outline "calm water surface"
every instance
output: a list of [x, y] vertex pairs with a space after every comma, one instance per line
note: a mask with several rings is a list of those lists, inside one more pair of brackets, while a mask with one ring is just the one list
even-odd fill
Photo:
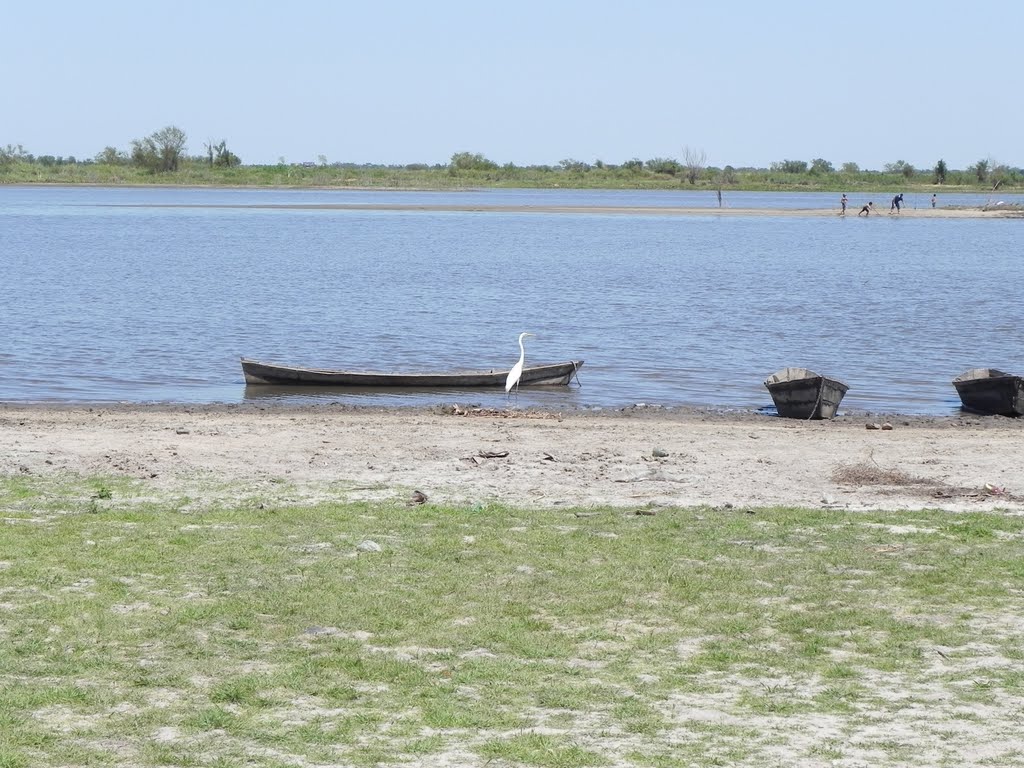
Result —
[[[960, 404], [949, 380], [967, 368], [985, 366], [1024, 372], [1024, 291], [1020, 282], [1023, 220], [913, 220], [881, 215], [870, 218], [675, 217], [568, 214], [159, 207], [166, 205], [231, 205], [353, 203], [718, 206], [713, 194], [681, 192], [539, 191], [412, 192], [0, 187], [0, 401], [236, 402], [260, 398], [393, 404], [474, 403], [504, 405], [504, 392], [377, 393], [272, 391], [243, 385], [239, 355], [304, 365], [383, 370], [507, 369], [518, 357], [517, 335], [528, 329], [527, 363], [585, 359], [580, 387], [520, 393], [520, 407], [619, 407], [637, 402], [750, 409], [771, 405], [762, 379], [786, 365], [806, 366], [847, 381], [846, 409], [947, 414]], [[834, 194], [726, 193], [726, 204], [738, 208], [835, 208]], [[940, 204], [982, 204], [987, 196], [940, 196]], [[931, 195], [907, 196], [907, 205], [924, 207]]]

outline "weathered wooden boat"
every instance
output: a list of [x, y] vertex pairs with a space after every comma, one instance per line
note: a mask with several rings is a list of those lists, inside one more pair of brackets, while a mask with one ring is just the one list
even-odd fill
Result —
[[958, 376], [952, 382], [958, 393], [964, 408], [975, 412], [994, 415], [1017, 416], [1024, 416], [1024, 377], [1013, 375], [994, 368], [978, 368], [969, 370]]
[[769, 376], [763, 383], [771, 395], [779, 415], [783, 417], [808, 420], [813, 419], [830, 419], [834, 417], [843, 397], [848, 390], [848, 386], [842, 382], [816, 373], [805, 368], [787, 367]]
[[[366, 372], [299, 367], [262, 362], [242, 357], [241, 362], [246, 384], [290, 385], [375, 388], [456, 388], [503, 387], [509, 370], [500, 370], [435, 373], [402, 373]], [[582, 367], [584, 360], [523, 368], [519, 386], [567, 385]]]

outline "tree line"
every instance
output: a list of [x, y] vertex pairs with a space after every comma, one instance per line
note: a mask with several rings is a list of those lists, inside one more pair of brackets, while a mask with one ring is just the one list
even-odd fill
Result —
[[[1012, 167], [985, 157], [964, 169], [950, 169], [942, 158], [930, 168], [919, 169], [902, 160], [885, 164], [881, 171], [860, 168], [857, 163], [846, 162], [837, 167], [824, 158], [776, 161], [765, 168], [708, 165], [706, 151], [685, 146], [680, 157], [633, 158], [617, 164], [568, 158], [554, 165], [531, 165], [499, 164], [479, 153], [465, 151], [453, 153], [448, 163], [393, 165], [330, 162], [321, 154], [315, 161], [288, 164], [282, 157], [276, 166], [243, 166], [241, 158], [229, 149], [226, 140], [205, 142], [203, 154], [188, 155], [186, 132], [175, 126], [168, 126], [133, 141], [126, 152], [109, 145], [90, 159], [29, 154], [21, 145], [0, 146], [0, 174], [9, 173], [17, 166], [33, 166], [54, 170], [70, 166], [95, 166], [130, 169], [146, 175], [168, 177], [180, 172], [207, 168], [212, 172], [235, 169], [233, 180], [244, 184], [246, 172], [253, 176], [252, 183], [304, 183], [312, 174], [318, 183], [384, 183], [401, 184], [415, 179], [415, 183], [544, 186], [563, 185], [629, 187], [694, 187], [752, 189], [840, 188], [882, 184], [980, 186], [993, 189], [1024, 186], [1024, 169]], [[301, 168], [300, 172], [288, 170], [285, 180], [262, 181], [285, 168]]]
[[186, 156], [187, 134], [177, 126], [167, 126], [145, 137], [131, 141], [130, 151], [122, 151], [108, 145], [93, 158], [80, 161], [73, 156], [65, 157], [49, 155], [35, 156], [25, 151], [22, 145], [8, 145], [0, 148], [0, 166], [18, 163], [38, 164], [47, 167], [66, 165], [91, 164], [118, 166], [133, 166], [151, 173], [169, 173], [178, 171], [184, 162], [205, 163], [212, 167], [230, 168], [241, 165], [241, 159], [227, 148], [225, 139], [215, 145], [212, 141], [205, 144], [205, 155], [190, 157]]

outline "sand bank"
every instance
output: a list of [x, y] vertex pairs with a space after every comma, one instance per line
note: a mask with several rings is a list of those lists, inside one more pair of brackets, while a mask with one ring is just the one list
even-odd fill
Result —
[[[641, 216], [712, 216], [735, 217], [840, 217], [840, 209], [805, 208], [766, 208], [631, 206], [498, 205], [372, 203], [362, 204], [351, 203], [325, 204], [314, 203], [286, 204], [104, 204], [104, 207], [265, 209], [280, 210], [340, 210], [507, 213], [582, 214]], [[873, 213], [858, 218], [873, 220], [881, 216], [898, 216], [906, 218], [958, 219], [1024, 218], [1024, 208], [1016, 206], [978, 208], [978, 207], [903, 208], [899, 214], [892, 213], [878, 205]], [[844, 218], [856, 218], [860, 206], [850, 205]]]

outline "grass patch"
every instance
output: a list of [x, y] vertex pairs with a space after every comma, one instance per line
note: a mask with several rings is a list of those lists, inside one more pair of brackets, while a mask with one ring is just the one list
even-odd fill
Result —
[[527, 733], [504, 739], [493, 739], [480, 746], [479, 753], [488, 760], [497, 760], [546, 768], [578, 768], [605, 765], [607, 761], [599, 755], [562, 738], [532, 733]]
[[[1024, 702], [1018, 638], [1024, 625], [1024, 520], [994, 514], [874, 513], [772, 509], [749, 514], [707, 509], [665, 510], [650, 518], [607, 509], [582, 519], [567, 511], [415, 507], [363, 503], [294, 508], [249, 503], [182, 514], [179, 501], [142, 501], [101, 477], [53, 486], [12, 477], [0, 482], [3, 552], [0, 583], [0, 766], [68, 765], [407, 764], [411, 762], [542, 766], [759, 764], [842, 758], [874, 764], [934, 765], [934, 741], [963, 765], [974, 759], [974, 743], [1013, 744]], [[912, 742], [907, 749], [859, 735], [880, 718], [902, 722]], [[969, 734], [953, 726], [978, 705], [992, 707]], [[356, 545], [371, 538], [381, 552], [361, 552]], [[88, 500], [103, 505], [102, 514], [89, 514]]]

